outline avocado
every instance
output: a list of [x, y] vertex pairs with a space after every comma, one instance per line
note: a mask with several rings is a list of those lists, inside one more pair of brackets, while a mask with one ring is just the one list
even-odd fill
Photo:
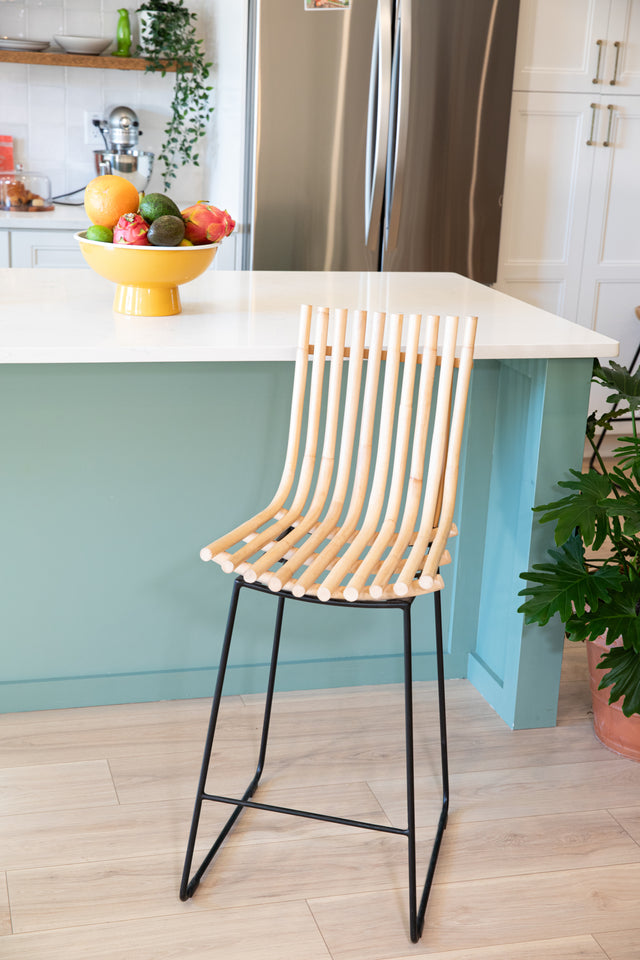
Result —
[[157, 193], [151, 193], [141, 197], [139, 205], [139, 212], [147, 222], [152, 223], [161, 216], [170, 215], [176, 217], [181, 217], [180, 210], [176, 204], [168, 196]]
[[185, 224], [181, 217], [170, 215], [162, 215], [153, 221], [150, 226], [147, 235], [150, 244], [160, 246], [170, 247], [179, 246], [185, 234]]

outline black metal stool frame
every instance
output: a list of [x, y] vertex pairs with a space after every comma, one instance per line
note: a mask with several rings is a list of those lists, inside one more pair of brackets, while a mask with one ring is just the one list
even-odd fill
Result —
[[[355, 608], [400, 609], [403, 617], [406, 781], [407, 789], [407, 825], [406, 829], [255, 802], [250, 799], [257, 789], [265, 761], [285, 600], [321, 603], [313, 596], [297, 598], [284, 591], [274, 593], [260, 582], [246, 583], [240, 575], [234, 582], [207, 734], [195, 805], [188, 842], [179, 897], [183, 902], [193, 896], [204, 874], [244, 808], [265, 810], [404, 836], [408, 841], [409, 915], [411, 940], [416, 943], [422, 935], [427, 904], [443, 835], [447, 822], [449, 803], [448, 761], [441, 605], [440, 591], [433, 592], [434, 603], [442, 785], [442, 807], [419, 905], [417, 895], [416, 854], [412, 652], [411, 633], [411, 606], [414, 598], [349, 602], [336, 599], [329, 600], [323, 605]], [[207, 793], [205, 789], [240, 591], [243, 587], [256, 590], [278, 598], [276, 618], [258, 762], [254, 776], [240, 799]], [[236, 807], [190, 880], [191, 868], [202, 806], [204, 800], [229, 804]]]

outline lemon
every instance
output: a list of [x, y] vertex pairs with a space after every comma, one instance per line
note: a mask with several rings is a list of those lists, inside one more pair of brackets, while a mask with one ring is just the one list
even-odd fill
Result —
[[193, 244], [190, 240], [186, 239], [184, 239], [180, 242], [179, 246], [193, 246]]
[[93, 225], [86, 230], [86, 239], [109, 243], [113, 243], [113, 230], [108, 227], [100, 225]]

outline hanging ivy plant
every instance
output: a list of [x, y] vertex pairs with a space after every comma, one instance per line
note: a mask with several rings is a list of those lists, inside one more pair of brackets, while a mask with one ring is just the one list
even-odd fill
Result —
[[211, 63], [205, 60], [202, 39], [196, 39], [195, 26], [197, 15], [186, 8], [183, 0], [145, 0], [135, 12], [149, 15], [141, 18], [140, 41], [137, 52], [147, 60], [146, 72], [159, 72], [165, 77], [168, 60], [176, 67], [176, 74], [170, 118], [165, 128], [163, 145], [157, 159], [163, 164], [163, 186], [168, 190], [179, 168], [187, 164], [199, 165], [199, 155], [195, 150], [197, 144], [204, 135], [213, 110], [210, 100], [211, 86], [207, 84]]

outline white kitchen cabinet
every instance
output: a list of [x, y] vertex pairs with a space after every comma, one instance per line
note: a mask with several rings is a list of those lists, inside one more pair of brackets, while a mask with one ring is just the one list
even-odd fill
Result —
[[640, 0], [520, 0], [520, 14], [513, 89], [532, 91], [602, 93], [612, 90], [617, 94], [640, 94]]
[[[640, 327], [634, 311], [640, 303], [640, 32], [640, 0], [522, 0], [504, 194], [497, 288], [619, 340], [621, 362], [630, 363], [640, 338]], [[590, 46], [598, 39], [605, 41], [597, 85], [593, 83], [595, 62]], [[602, 396], [594, 389], [591, 402], [602, 406]]]
[[640, 96], [610, 99], [602, 110], [600, 138], [595, 150], [590, 199], [584, 245], [577, 317], [578, 322], [621, 341], [621, 361], [629, 364], [640, 338], [640, 325], [635, 314], [635, 307], [640, 305], [640, 179]]
[[35, 230], [26, 229], [6, 231], [8, 237], [10, 254], [10, 267], [76, 267], [80, 268], [87, 266], [72, 233], [64, 230]]
[[598, 115], [599, 108], [592, 108], [593, 97], [581, 94], [514, 93], [512, 99], [508, 152], [506, 169], [497, 284], [498, 289], [572, 320], [576, 320], [585, 232], [588, 214], [595, 149], [587, 145], [590, 135], [592, 118]]
[[10, 259], [9, 236], [8, 231], [0, 231], [0, 266], [5, 268], [10, 266]]

